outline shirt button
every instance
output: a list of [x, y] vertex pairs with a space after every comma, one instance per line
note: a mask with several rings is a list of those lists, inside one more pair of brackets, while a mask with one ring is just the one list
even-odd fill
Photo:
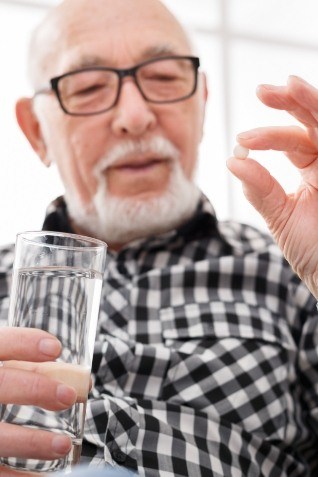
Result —
[[116, 463], [121, 464], [125, 462], [126, 460], [126, 454], [119, 450], [115, 450], [113, 451], [112, 452], [112, 457]]

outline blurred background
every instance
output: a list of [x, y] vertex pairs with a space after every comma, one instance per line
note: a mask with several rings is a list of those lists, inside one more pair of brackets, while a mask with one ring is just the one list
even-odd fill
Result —
[[[196, 180], [213, 204], [220, 219], [233, 218], [265, 229], [265, 224], [244, 198], [239, 182], [227, 172], [225, 161], [232, 154], [236, 133], [258, 126], [291, 124], [296, 123], [286, 113], [267, 109], [256, 98], [255, 91], [258, 83], [284, 84], [290, 74], [301, 76], [318, 87], [318, 32], [317, 28], [318, 0], [163, 0], [189, 29], [201, 58], [202, 68], [206, 71], [210, 90], [204, 139], [201, 148]], [[1, 105], [0, 112], [0, 191], [1, 217], [0, 244], [13, 241], [17, 232], [40, 229], [48, 203], [64, 191], [54, 167], [44, 168], [25, 140], [16, 123], [14, 109], [16, 99], [20, 96], [31, 94], [26, 75], [26, 55], [30, 33], [51, 6], [58, 4], [60, 0], [0, 0]], [[271, 152], [257, 152], [252, 156], [262, 162], [290, 193], [297, 186], [299, 178], [282, 154]]]

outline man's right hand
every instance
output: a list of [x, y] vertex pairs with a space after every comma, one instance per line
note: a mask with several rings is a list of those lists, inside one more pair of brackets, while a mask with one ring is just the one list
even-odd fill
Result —
[[[69, 407], [76, 402], [76, 393], [74, 389], [59, 382], [31, 370], [19, 369], [10, 365], [9, 360], [17, 360], [33, 362], [51, 361], [56, 359], [61, 351], [61, 344], [55, 337], [41, 330], [22, 328], [6, 328], [0, 328], [0, 361], [4, 362], [0, 369], [0, 404], [22, 404], [39, 406], [45, 409], [58, 411]], [[32, 429], [21, 426], [0, 422], [0, 457], [14, 457], [53, 460], [67, 454], [71, 448], [70, 437], [57, 435], [50, 432]], [[0, 466], [0, 477], [20, 475], [29, 476], [33, 475], [19, 472]]]
[[264, 218], [270, 231], [274, 237], [291, 266], [307, 286], [313, 295], [318, 299], [318, 211], [318, 89], [298, 77], [291, 76], [286, 85], [279, 86], [269, 85], [260, 85], [257, 94], [260, 100], [269, 107], [286, 111], [300, 122], [302, 126], [261, 127], [239, 134], [237, 138], [240, 145], [251, 150], [271, 150], [282, 151], [288, 158], [290, 162], [299, 172], [301, 179], [298, 189], [291, 193], [286, 193], [283, 188], [263, 165], [249, 157], [243, 160], [233, 157], [228, 160], [228, 166], [232, 173], [241, 180], [246, 197]]

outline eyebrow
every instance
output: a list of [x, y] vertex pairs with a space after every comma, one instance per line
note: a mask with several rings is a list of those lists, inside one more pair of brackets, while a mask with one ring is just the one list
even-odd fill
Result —
[[101, 57], [95, 56], [85, 56], [74, 62], [68, 65], [68, 70], [70, 71], [83, 68], [95, 66], [105, 66], [105, 59], [104, 61]]
[[[151, 47], [147, 48], [141, 53], [139, 62], [149, 59], [155, 58], [159, 58], [167, 56], [180, 54], [175, 48], [169, 45], [158, 45]], [[71, 71], [83, 68], [87, 68], [97, 66], [109, 66], [110, 64], [105, 59], [95, 55], [89, 55], [83, 57], [78, 61], [71, 63], [68, 67], [68, 71]]]
[[147, 48], [143, 53], [142, 56], [144, 59], [157, 58], [166, 56], [173, 55], [181, 54], [176, 48], [171, 45], [158, 45], [156, 46]]

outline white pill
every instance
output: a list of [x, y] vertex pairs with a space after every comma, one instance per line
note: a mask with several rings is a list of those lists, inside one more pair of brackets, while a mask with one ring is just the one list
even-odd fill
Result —
[[243, 159], [247, 158], [249, 154], [249, 149], [238, 144], [234, 147], [233, 152], [233, 153], [236, 158]]

